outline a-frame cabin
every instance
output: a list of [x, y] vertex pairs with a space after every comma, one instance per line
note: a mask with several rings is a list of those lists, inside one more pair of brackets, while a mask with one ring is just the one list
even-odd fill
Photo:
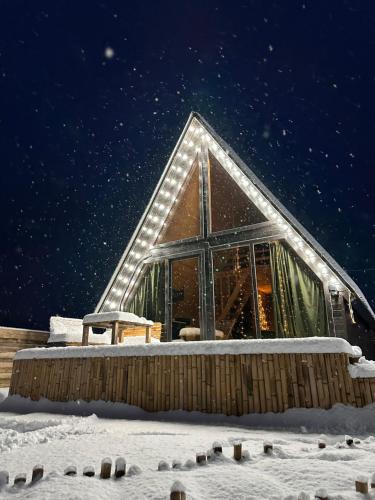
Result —
[[162, 340], [171, 341], [178, 338], [182, 328], [191, 327], [198, 329], [200, 339], [270, 338], [282, 337], [337, 336], [359, 345], [367, 356], [375, 358], [375, 315], [361, 291], [347, 274], [275, 197], [199, 114], [192, 112], [147, 207], [96, 309], [96, 313], [117, 310], [130, 311], [162, 324]]

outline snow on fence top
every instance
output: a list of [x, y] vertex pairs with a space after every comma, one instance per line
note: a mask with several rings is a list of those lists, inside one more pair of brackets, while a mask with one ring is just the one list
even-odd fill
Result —
[[154, 344], [132, 345], [121, 344], [117, 345], [74, 347], [38, 348], [21, 350], [16, 353], [15, 359], [52, 358], [71, 358], [132, 356], [181, 355], [191, 355], [195, 354], [204, 355], [246, 354], [279, 353], [344, 353], [358, 357], [358, 348], [353, 348], [345, 339], [336, 338], [308, 337], [310, 338], [286, 339], [238, 340], [216, 341], [163, 342]]
[[358, 361], [359, 362], [349, 365], [349, 371], [352, 378], [371, 378], [375, 377], [375, 361], [369, 360], [368, 361], [365, 357], [361, 357]]

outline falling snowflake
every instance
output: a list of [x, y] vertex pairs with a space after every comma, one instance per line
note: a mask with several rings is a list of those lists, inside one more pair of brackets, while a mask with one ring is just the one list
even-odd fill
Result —
[[110, 59], [114, 57], [114, 50], [110, 47], [109, 46], [105, 48], [104, 54], [107, 59]]

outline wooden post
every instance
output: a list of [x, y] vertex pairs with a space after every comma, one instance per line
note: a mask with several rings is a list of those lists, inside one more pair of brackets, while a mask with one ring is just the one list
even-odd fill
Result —
[[[375, 488], [375, 473], [374, 473], [371, 478], [371, 488]], [[0, 484], [1, 486], [1, 482], [0, 480]]]
[[32, 478], [31, 482], [34, 483], [42, 479], [43, 478], [44, 470], [42, 465], [35, 465], [32, 472]]
[[222, 445], [220, 443], [216, 442], [214, 442], [212, 446], [213, 452], [216, 454], [221, 454], [222, 452]]
[[346, 443], [348, 446], [352, 446], [354, 441], [352, 437], [348, 435], [346, 435], [345, 438]]
[[271, 442], [267, 441], [265, 441], [263, 445], [264, 449], [264, 452], [265, 454], [272, 453], [273, 449], [273, 444]]
[[0, 471], [0, 488], [8, 484], [9, 484], [9, 472], [7, 471]]
[[206, 453], [202, 452], [198, 452], [196, 455], [196, 463], [200, 465], [205, 465], [207, 461]]
[[94, 467], [90, 466], [85, 466], [83, 470], [83, 475], [87, 477], [91, 477], [95, 476], [95, 472]]
[[240, 461], [242, 458], [242, 442], [236, 442], [233, 444], [234, 450], [234, 458], [236, 461]]
[[82, 342], [82, 346], [88, 346], [89, 332], [89, 326], [87, 325], [83, 325], [83, 331]]
[[65, 468], [64, 473], [65, 476], [76, 476], [77, 472], [77, 467], [72, 465]]
[[112, 324], [112, 335], [111, 344], [114, 345], [118, 343], [118, 329], [119, 325], [118, 321], [114, 321]]
[[181, 482], [179, 481], [175, 481], [172, 486], [171, 489], [170, 496], [170, 500], [186, 500], [186, 495], [185, 488]]
[[358, 476], [355, 482], [356, 493], [357, 492], [364, 494], [368, 494], [368, 481], [367, 477], [363, 476]]
[[116, 459], [115, 466], [115, 477], [118, 478], [125, 476], [126, 470], [126, 462], [124, 458], [119, 457], [119, 458]]
[[125, 331], [124, 328], [120, 328], [122, 329], [119, 329], [119, 333], [118, 337], [119, 339], [118, 343], [123, 343], [124, 335]]
[[146, 326], [146, 336], [145, 343], [151, 343], [151, 328], [150, 326]]
[[310, 495], [304, 492], [302, 492], [298, 495], [298, 499], [296, 500], [310, 500]]
[[314, 498], [320, 500], [328, 500], [328, 495], [327, 491], [323, 488], [316, 490]]
[[170, 469], [170, 468], [169, 464], [165, 461], [164, 462], [163, 460], [158, 463], [158, 471], [169, 471]]
[[101, 469], [100, 478], [103, 479], [109, 479], [111, 474], [111, 472], [112, 462], [110, 458], [105, 458], [104, 460], [103, 458], [101, 465]]
[[17, 475], [16, 476], [14, 480], [14, 485], [18, 486], [22, 486], [25, 485], [26, 481], [26, 473], [21, 473]]

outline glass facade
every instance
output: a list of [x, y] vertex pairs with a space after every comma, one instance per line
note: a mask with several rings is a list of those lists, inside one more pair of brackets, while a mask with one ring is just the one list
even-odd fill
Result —
[[252, 288], [252, 271], [250, 257], [250, 250], [248, 246], [244, 246], [217, 251], [213, 252], [214, 284], [215, 310], [215, 326], [216, 330], [223, 331], [225, 339], [244, 338], [253, 338], [256, 336], [254, 314], [254, 306]]
[[175, 202], [165, 223], [164, 228], [159, 237], [157, 243], [160, 244], [183, 240], [201, 235], [200, 216], [200, 198], [199, 175], [199, 168], [198, 161], [195, 161], [190, 172], [182, 186], [179, 194]]
[[218, 232], [265, 222], [268, 220], [251, 201], [213, 155], [209, 155], [209, 174], [211, 213], [211, 228], [212, 232]]
[[172, 339], [177, 339], [182, 328], [189, 327], [200, 328], [200, 305], [199, 282], [199, 261], [198, 257], [192, 257], [179, 260], [173, 260], [171, 263], [171, 297], [172, 309], [171, 313], [172, 333]]
[[[201, 163], [195, 159], [166, 221], [154, 248], [159, 249], [162, 255], [146, 266], [130, 301], [126, 305], [126, 309], [152, 320], [163, 324], [164, 339], [177, 340], [183, 327], [197, 328], [197, 338], [247, 339], [328, 335], [328, 325], [323, 284], [285, 241], [264, 237], [262, 232], [269, 221], [254, 204], [213, 154], [209, 153], [206, 176]], [[241, 241], [242, 235], [250, 236], [247, 241]], [[252, 236], [260, 231], [261, 237]]]

